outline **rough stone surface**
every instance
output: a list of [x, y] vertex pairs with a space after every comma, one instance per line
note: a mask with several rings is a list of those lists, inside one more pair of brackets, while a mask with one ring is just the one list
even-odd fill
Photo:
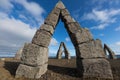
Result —
[[105, 44], [104, 45], [104, 51], [107, 56], [107, 52], [105, 51], [108, 51], [109, 57], [111, 59], [116, 59], [115, 53]]
[[[81, 61], [80, 63], [78, 62], [77, 61], [78, 69], [78, 70], [82, 71], [82, 74], [84, 78], [89, 77], [94, 77], [107, 78], [113, 79], [111, 68], [109, 63], [110, 62], [105, 59], [101, 58], [102, 59], [96, 58], [98, 59], [81, 59]], [[81, 70], [81, 68], [78, 67], [80, 67], [82, 66], [83, 70]], [[81, 64], [82, 62], [82, 65]]]
[[85, 43], [79, 44], [76, 48], [76, 52], [77, 56], [79, 56], [81, 58], [105, 58], [104, 49], [103, 51], [102, 45], [100, 41], [101, 40], [93, 40]]
[[61, 12], [61, 16], [63, 17], [67, 15], [70, 15], [69, 11], [66, 9], [62, 9]]
[[61, 2], [63, 1], [59, 1], [56, 5], [57, 8], [61, 9], [65, 9], [65, 7], [63, 3]]
[[62, 21], [66, 24], [72, 23], [73, 22], [77, 22], [69, 15], [65, 15], [67, 16], [62, 17]]
[[53, 26], [54, 30], [58, 22], [59, 18], [59, 16], [55, 14], [51, 13], [52, 14], [49, 14], [47, 18], [46, 18], [44, 23], [49, 25]]
[[29, 43], [30, 44], [25, 44], [22, 55], [21, 62], [23, 64], [34, 66], [37, 66], [45, 64], [47, 61], [48, 63], [48, 48], [38, 46], [38, 45], [33, 44]]
[[22, 55], [23, 47], [21, 48], [17, 51], [15, 55], [15, 59], [19, 59], [20, 60]]
[[33, 43], [40, 46], [48, 47], [51, 39], [51, 34], [49, 32], [42, 30], [37, 30], [37, 31], [32, 40], [32, 44]]
[[41, 25], [40, 29], [43, 30], [47, 31], [48, 32], [52, 35], [53, 35], [54, 31], [53, 27], [49, 25], [45, 24]]
[[56, 14], [58, 17], [60, 14], [60, 9], [56, 7], [51, 11], [52, 14]]
[[[69, 51], [68, 51], [66, 46], [63, 41], [62, 43], [61, 41], [57, 54], [56, 58], [57, 56], [57, 59], [61, 59], [62, 58], [62, 54], [64, 51], [65, 55], [66, 60], [67, 59], [71, 59]], [[64, 50], [62, 50], [63, 47]]]
[[29, 78], [33, 78], [37, 79], [41, 77], [41, 75], [43, 75], [47, 70], [47, 64], [45, 64], [41, 66], [33, 67], [21, 64], [20, 64], [16, 72], [16, 76], [14, 77], [18, 78], [23, 77]]

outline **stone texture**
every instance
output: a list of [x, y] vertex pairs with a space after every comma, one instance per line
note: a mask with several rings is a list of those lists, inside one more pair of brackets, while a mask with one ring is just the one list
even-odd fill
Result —
[[[83, 78], [91, 77], [95, 77], [106, 78], [113, 79], [111, 68], [109, 63], [110, 62], [105, 59], [101, 58], [102, 59], [96, 58], [98, 59], [81, 59], [81, 62], [79, 59], [77, 63], [78, 67], [77, 69], [80, 71], [82, 71], [82, 73], [81, 73], [83, 76]], [[84, 70], [81, 70], [81, 66], [82, 68]]]
[[[57, 56], [56, 54], [57, 59], [61, 59], [62, 58], [62, 54], [64, 51], [65, 55], [66, 60], [67, 59], [71, 59], [69, 51], [68, 51], [66, 46], [63, 41], [62, 43], [61, 41], [59, 48], [57, 52]], [[63, 47], [64, 50], [62, 50]]]
[[62, 21], [66, 24], [72, 23], [73, 22], [77, 22], [69, 15], [65, 15], [67, 16], [62, 17]]
[[48, 48], [42, 47], [34, 44], [28, 43], [30, 44], [25, 44], [22, 55], [21, 62], [23, 64], [34, 66], [37, 66], [42, 65], [48, 62]]
[[107, 44], [104, 44], [104, 51], [107, 56], [107, 52], [105, 51], [108, 51], [109, 57], [111, 59], [116, 59], [115, 53], [109, 48]]
[[40, 46], [48, 47], [51, 39], [51, 34], [49, 32], [42, 30], [37, 30], [37, 31], [32, 40], [32, 44], [33, 43]]
[[77, 46], [76, 47], [76, 53], [78, 57], [83, 58], [105, 58], [104, 49], [103, 51], [102, 45], [100, 40], [94, 40], [84, 43], [80, 44]]
[[52, 14], [49, 14], [47, 18], [46, 18], [44, 23], [48, 25], [49, 25], [53, 26], [54, 30], [58, 22], [59, 18], [59, 16], [55, 14], [51, 13]]
[[60, 14], [60, 9], [56, 7], [51, 11], [52, 14], [56, 14], [58, 17]]
[[63, 1], [59, 1], [56, 5], [57, 8], [61, 9], [65, 9], [65, 7], [63, 3], [61, 2]]
[[63, 17], [67, 15], [70, 15], [69, 11], [66, 9], [62, 9], [61, 12], [61, 16]]
[[53, 35], [54, 31], [53, 27], [49, 25], [45, 24], [43, 24], [42, 26], [41, 24], [40, 30], [44, 30], [48, 32], [52, 35]]
[[41, 77], [41, 75], [43, 75], [47, 70], [47, 64], [45, 64], [41, 66], [33, 67], [21, 64], [20, 64], [16, 72], [16, 76], [14, 77], [18, 78], [23, 77], [29, 78], [33, 78], [37, 79]]
[[15, 59], [19, 59], [20, 60], [22, 55], [23, 47], [21, 48], [17, 51], [15, 55]]

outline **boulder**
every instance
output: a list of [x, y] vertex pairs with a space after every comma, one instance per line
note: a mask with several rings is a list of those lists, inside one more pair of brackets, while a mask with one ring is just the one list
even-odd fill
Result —
[[40, 30], [44, 30], [48, 32], [52, 35], [53, 35], [54, 31], [53, 27], [49, 25], [45, 24], [42, 24], [40, 28]]
[[44, 30], [40, 30], [42, 29], [38, 30], [37, 31], [32, 40], [32, 43], [40, 46], [48, 47], [50, 43], [51, 39], [51, 34], [48, 32]]
[[25, 44], [25, 46], [24, 46], [21, 60], [21, 63], [24, 64], [32, 66], [37, 66], [42, 65], [48, 62], [48, 48], [42, 47], [34, 44], [28, 43], [30, 44]]
[[91, 77], [92, 78], [93, 77], [97, 78], [95, 77], [100, 78], [109, 79], [113, 79], [112, 73], [109, 61], [105, 60], [107, 59], [102, 58], [99, 58], [95, 59], [81, 59], [81, 61], [79, 60], [77, 60], [77, 67], [78, 71], [80, 71], [83, 76], [83, 78], [88, 78], [86, 77], [90, 78]]
[[105, 58], [104, 49], [103, 51], [102, 45], [100, 40], [92, 40], [78, 45], [76, 47], [76, 53], [78, 57], [83, 58]]
[[47, 70], [47, 64], [42, 65], [40, 66], [34, 67], [26, 65], [20, 64], [16, 72], [16, 76], [14, 77], [18, 78], [23, 77], [37, 79], [41, 77], [41, 75], [43, 75]]

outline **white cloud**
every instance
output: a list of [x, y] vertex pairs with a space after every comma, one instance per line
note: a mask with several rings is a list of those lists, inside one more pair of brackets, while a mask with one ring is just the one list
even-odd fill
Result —
[[50, 46], [54, 46], [58, 45], [58, 41], [54, 38], [52, 38], [50, 44]]
[[120, 55], [120, 41], [116, 42], [110, 45], [110, 48], [114, 51], [116, 55]]
[[[0, 52], [3, 52], [3, 50], [7, 52], [8, 51], [9, 51], [8, 53], [13, 51], [14, 52], [26, 42], [30, 42], [32, 38], [36, 31], [36, 28], [31, 28], [31, 27], [30, 25], [23, 22], [12, 17], [13, 18], [9, 18], [7, 14], [6, 13], [0, 12], [0, 33], [1, 31], [0, 36], [0, 44], [1, 42], [0, 46]], [[10, 49], [11, 50], [6, 50], [6, 49]], [[4, 49], [1, 49], [2, 48], [4, 47]], [[8, 47], [10, 48], [7, 48]]]
[[116, 28], [115, 31], [120, 31], [120, 26]]
[[115, 43], [117, 44], [116, 45], [120, 46], [120, 41]]
[[99, 36], [104, 36], [104, 34], [100, 34]]
[[120, 14], [120, 9], [108, 9], [110, 10], [107, 9], [103, 10], [99, 10], [93, 9], [91, 13], [85, 13], [83, 17], [83, 20], [92, 20], [99, 23], [99, 25], [91, 27], [91, 29], [103, 29], [107, 27], [110, 23], [112, 23], [116, 22], [117, 17], [116, 19], [115, 17], [116, 15], [120, 15], [119, 12]]
[[64, 39], [68, 42], [71, 40], [69, 39], [71, 38], [67, 37]]
[[0, 0], [0, 8], [3, 9], [8, 10], [12, 8], [13, 8], [13, 6], [11, 2], [11, 0]]
[[35, 16], [42, 15], [42, 14], [44, 11], [44, 10], [41, 6], [34, 2], [29, 2], [26, 0], [16, 0], [16, 2], [22, 5], [22, 7], [23, 5], [25, 9]]

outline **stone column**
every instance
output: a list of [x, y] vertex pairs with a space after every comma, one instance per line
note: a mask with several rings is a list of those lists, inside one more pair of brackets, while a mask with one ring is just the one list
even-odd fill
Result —
[[21, 60], [21, 63], [18, 68], [16, 72], [16, 76], [14, 77], [18, 78], [24, 76], [22, 77], [31, 78], [37, 79], [41, 77], [41, 75], [42, 75], [47, 71], [48, 59], [48, 47], [51, 40], [51, 38], [54, 32], [54, 30], [58, 22], [60, 13], [60, 9], [56, 7], [55, 7], [48, 16], [45, 20], [44, 24], [41, 25], [40, 29], [37, 30], [33, 38], [31, 43], [27, 44], [26, 43], [23, 49]]
[[108, 61], [106, 60], [104, 52], [102, 46], [101, 41], [97, 39], [98, 40], [94, 40], [91, 33], [90, 32], [87, 28], [81, 28], [79, 24], [70, 16], [69, 12], [65, 9], [64, 8], [61, 12], [62, 20], [64, 23], [68, 33], [69, 33], [69, 35], [74, 46], [76, 51], [76, 60], [77, 68], [81, 77], [85, 78], [90, 77], [95, 77], [104, 78], [113, 79], [113, 77], [110, 65]]

